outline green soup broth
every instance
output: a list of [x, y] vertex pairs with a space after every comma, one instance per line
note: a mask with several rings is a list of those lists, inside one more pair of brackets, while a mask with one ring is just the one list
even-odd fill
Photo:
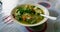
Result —
[[25, 24], [35, 24], [43, 20], [45, 18], [39, 14], [44, 14], [43, 10], [38, 7], [37, 7], [33, 5], [21, 5], [16, 7], [15, 7], [12, 12], [13, 18], [17, 20], [19, 22]]

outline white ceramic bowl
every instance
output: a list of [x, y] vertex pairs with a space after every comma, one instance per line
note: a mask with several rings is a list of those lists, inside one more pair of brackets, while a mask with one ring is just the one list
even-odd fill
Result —
[[[11, 11], [11, 17], [13, 21], [15, 21], [16, 23], [19, 23], [20, 25], [23, 25], [23, 26], [37, 26], [37, 25], [40, 25], [46, 22], [48, 18], [45, 18], [41, 21], [39, 23], [36, 23], [36, 24], [23, 24], [23, 23], [21, 23], [14, 19], [12, 16], [12, 14], [13, 12]], [[40, 8], [41, 9], [43, 10], [45, 15], [49, 15], [49, 13], [48, 10], [43, 6], [38, 4], [31, 4], [31, 5], [34, 5]], [[23, 4], [20, 4], [20, 5], [23, 5]], [[25, 3], [24, 3], [25, 4]], [[30, 3], [29, 4], [30, 4]]]

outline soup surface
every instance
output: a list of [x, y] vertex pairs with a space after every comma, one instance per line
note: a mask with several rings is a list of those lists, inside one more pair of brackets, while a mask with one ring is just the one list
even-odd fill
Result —
[[13, 18], [17, 20], [19, 22], [25, 24], [35, 24], [43, 20], [45, 18], [39, 14], [44, 14], [43, 10], [38, 7], [34, 6], [35, 5], [31, 5], [25, 4], [27, 5], [21, 5], [14, 8], [12, 12]]

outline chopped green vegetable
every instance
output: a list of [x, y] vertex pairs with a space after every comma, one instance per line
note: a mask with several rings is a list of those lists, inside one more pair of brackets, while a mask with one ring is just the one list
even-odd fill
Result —
[[37, 13], [37, 15], [40, 15], [40, 13]]
[[25, 11], [27, 13], [31, 13], [31, 11], [28, 7]]
[[26, 22], [30, 24], [32, 24], [31, 21], [32, 23], [32, 19], [26, 19]]
[[33, 9], [35, 6], [32, 6]]

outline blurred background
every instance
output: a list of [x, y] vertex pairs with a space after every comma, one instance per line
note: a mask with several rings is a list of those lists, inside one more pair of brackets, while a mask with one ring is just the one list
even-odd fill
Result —
[[[15, 23], [14, 21], [10, 20], [10, 17], [8, 17], [10, 15], [10, 10], [14, 7], [19, 4], [28, 3], [38, 3], [36, 4], [42, 3], [39, 5], [42, 5], [46, 7], [49, 11], [50, 12], [50, 16], [54, 16], [58, 18], [57, 19], [56, 21], [49, 20], [48, 18], [47, 23], [47, 28], [46, 32], [60, 32], [60, 0], [0, 0], [0, 32], [29, 32], [25, 27], [20, 25], [20, 24]], [[9, 20], [12, 22], [8, 23], [10, 22], [4, 23], [4, 22], [8, 21]], [[8, 18], [6, 19], [5, 19], [6, 17]], [[3, 20], [4, 18], [5, 20]], [[46, 5], [46, 3], [47, 3], [47, 4]]]

